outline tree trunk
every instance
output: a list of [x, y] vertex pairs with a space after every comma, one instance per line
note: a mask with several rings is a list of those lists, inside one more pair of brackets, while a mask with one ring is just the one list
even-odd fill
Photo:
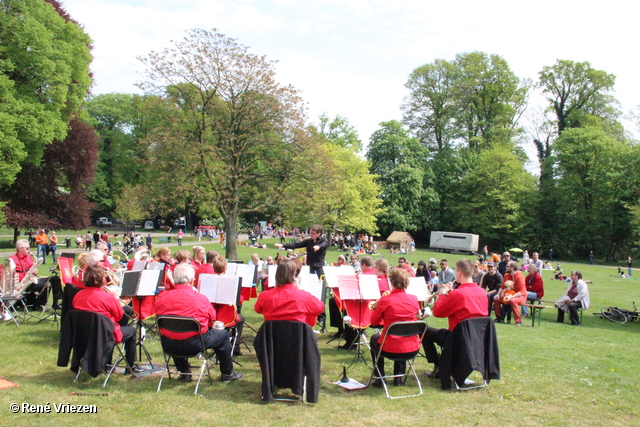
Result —
[[237, 260], [237, 226], [238, 212], [237, 208], [230, 210], [229, 215], [223, 218], [225, 222], [226, 246], [226, 258], [229, 260]]
[[14, 237], [13, 242], [14, 240], [14, 246], [17, 241], [19, 237], [20, 231], [18, 228], [14, 228]]

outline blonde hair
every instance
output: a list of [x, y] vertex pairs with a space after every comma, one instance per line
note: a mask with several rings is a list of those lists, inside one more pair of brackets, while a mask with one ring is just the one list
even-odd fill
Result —
[[504, 282], [504, 288], [509, 290], [513, 290], [514, 288], [514, 282], [512, 280], [508, 280]]
[[165, 255], [168, 254], [170, 255], [171, 254], [171, 250], [167, 247], [162, 247], [157, 250], [155, 254], [155, 257], [159, 259], [160, 257]]
[[84, 252], [85, 253], [81, 253], [76, 256], [76, 259], [78, 266], [81, 270], [85, 270], [88, 265], [88, 253]]

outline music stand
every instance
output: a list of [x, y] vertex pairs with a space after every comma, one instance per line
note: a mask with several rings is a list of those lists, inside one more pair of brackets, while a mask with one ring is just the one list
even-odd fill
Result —
[[51, 292], [52, 288], [51, 279], [54, 277], [59, 278], [56, 270], [50, 277], [43, 279], [39, 279], [39, 282], [45, 280], [46, 280], [44, 287], [41, 292], [46, 294], [45, 300], [45, 305], [43, 305], [44, 310], [43, 313], [47, 310], [46, 302], [47, 302], [49, 298], [49, 294], [53, 294], [53, 298], [51, 308], [52, 312], [41, 318], [37, 323], [38, 324], [52, 317], [55, 324], [59, 323], [58, 322], [58, 318], [60, 315], [59, 310], [61, 310], [61, 307], [56, 299], [56, 292]]
[[61, 252], [59, 256], [59, 257], [68, 258], [75, 260], [76, 254], [75, 252]]
[[[128, 271], [123, 274], [121, 298], [135, 298], [140, 302], [144, 296], [155, 296], [163, 277], [164, 270], [145, 270], [141, 271]], [[152, 359], [144, 344], [144, 340], [146, 336], [146, 326], [143, 320], [137, 316], [135, 324], [137, 334], [138, 360], [142, 360], [142, 352], [144, 352], [150, 365], [153, 366]]]

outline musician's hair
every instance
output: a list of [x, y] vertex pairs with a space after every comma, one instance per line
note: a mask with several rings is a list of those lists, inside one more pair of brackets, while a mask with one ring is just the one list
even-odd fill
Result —
[[297, 269], [295, 261], [291, 259], [284, 259], [278, 263], [278, 265], [275, 278], [276, 282], [276, 286], [282, 286], [294, 283], [296, 275], [296, 269]]
[[312, 231], [316, 232], [321, 235], [323, 234], [323, 229], [322, 225], [317, 224], [310, 226], [310, 231]]
[[84, 283], [86, 287], [99, 288], [105, 285], [104, 276], [104, 268], [101, 266], [95, 265], [91, 265], [86, 268], [83, 278]]
[[205, 248], [201, 246], [195, 245], [197, 246], [193, 246], [192, 251], [193, 249], [193, 260], [196, 260], [198, 252], [201, 251], [205, 252]]
[[297, 258], [292, 258], [292, 261], [295, 263], [296, 267], [295, 277], [297, 277], [299, 276], [302, 269], [302, 263], [300, 259], [296, 257]]
[[394, 289], [407, 289], [409, 282], [409, 275], [404, 269], [394, 268], [388, 275], [388, 279]]
[[16, 250], [17, 250], [22, 247], [26, 247], [29, 248], [30, 246], [28, 240], [24, 239], [18, 239], [15, 246]]
[[105, 255], [101, 250], [97, 249], [94, 249], [90, 251], [87, 259], [87, 263], [89, 266], [93, 266], [103, 261], [105, 256]]
[[376, 268], [386, 275], [388, 272], [389, 268], [389, 264], [387, 260], [383, 258], [379, 258], [375, 260], [374, 264]]
[[468, 259], [461, 259], [456, 262], [455, 267], [465, 278], [471, 278], [473, 275], [474, 267], [472, 262]]
[[212, 264], [214, 259], [219, 256], [219, 253], [217, 251], [213, 250], [209, 250], [206, 254], [206, 263], [208, 264]]
[[221, 256], [217, 256], [213, 261], [212, 263], [214, 271], [217, 274], [224, 274], [227, 268], [227, 263], [226, 259]]
[[85, 253], [81, 253], [76, 256], [76, 261], [80, 269], [83, 270], [87, 267], [88, 263], [88, 253], [84, 252]]
[[174, 257], [177, 263], [182, 263], [190, 259], [190, 254], [188, 250], [182, 249], [177, 252]]
[[183, 264], [178, 264], [175, 268], [173, 272], [173, 276], [174, 284], [190, 284], [194, 281], [195, 277], [195, 269], [191, 264], [181, 263]]
[[374, 266], [374, 262], [371, 256], [365, 256], [360, 260], [361, 268], [362, 268], [364, 272], [365, 269], [361, 267], [364, 266], [371, 268]]
[[163, 255], [168, 254], [170, 255], [171, 254], [171, 250], [167, 247], [164, 247], [160, 248], [156, 251], [155, 256], [156, 258], [160, 259]]
[[100, 247], [105, 247], [103, 248], [108, 249], [108, 244], [104, 241], [100, 241], [95, 244], [96, 249]]

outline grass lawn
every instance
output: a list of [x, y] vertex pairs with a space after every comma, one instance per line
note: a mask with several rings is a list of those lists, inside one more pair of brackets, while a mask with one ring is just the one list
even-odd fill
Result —
[[[393, 425], [523, 425], [588, 425], [627, 426], [640, 424], [640, 395], [635, 384], [640, 353], [640, 324], [615, 324], [590, 314], [610, 305], [630, 309], [632, 300], [640, 302], [640, 280], [614, 278], [616, 268], [560, 263], [565, 270], [579, 268], [586, 279], [595, 282], [589, 286], [592, 307], [584, 312], [583, 326], [555, 323], [556, 312], [544, 311], [541, 327], [532, 328], [530, 319], [524, 319], [524, 327], [498, 324], [502, 380], [491, 382], [487, 388], [465, 392], [441, 391], [439, 382], [426, 379], [421, 373], [431, 368], [424, 359], [417, 359], [416, 366], [422, 380], [425, 395], [415, 398], [388, 401], [380, 389], [369, 389], [348, 392], [330, 383], [341, 378], [342, 368], [352, 361], [353, 353], [336, 349], [335, 342], [327, 345], [328, 336], [320, 334], [319, 345], [322, 356], [322, 385], [318, 404], [312, 405], [279, 402], [267, 404], [260, 402], [261, 375], [255, 354], [246, 353], [236, 359], [244, 366], [236, 368], [245, 375], [241, 381], [225, 385], [219, 382], [219, 371], [214, 370], [215, 383], [201, 383], [199, 396], [192, 395], [195, 385], [164, 380], [162, 393], [156, 393], [158, 378], [151, 376], [135, 379], [114, 375], [105, 389], [101, 387], [103, 376], [92, 380], [84, 373], [76, 384], [71, 370], [56, 367], [59, 333], [53, 321], [36, 325], [33, 320], [17, 327], [11, 322], [0, 323], [0, 377], [18, 383], [19, 387], [0, 389], [0, 425], [100, 425], [121, 426], [202, 424], [287, 426], [306, 425], [388, 426]], [[8, 405], [23, 402], [35, 405], [60, 403], [97, 405], [97, 414], [12, 414]], [[551, 280], [552, 272], [544, 271], [545, 299], [554, 300], [566, 291], [566, 283]], [[242, 311], [248, 324], [258, 329], [263, 319], [253, 311], [254, 300], [244, 303]], [[270, 239], [268, 249], [239, 248], [239, 258], [247, 261], [254, 251], [264, 258], [277, 252]], [[365, 382], [370, 372], [363, 364], [357, 364], [349, 370], [349, 377]], [[442, 257], [432, 252], [418, 251], [405, 257], [411, 262]], [[158, 340], [146, 344], [155, 362], [162, 361]], [[429, 318], [428, 324], [446, 328], [446, 319]], [[250, 346], [255, 334], [245, 327], [245, 340]], [[326, 257], [333, 262], [339, 253], [332, 249]], [[399, 256], [385, 253], [393, 266]], [[205, 244], [206, 249], [214, 248], [222, 252], [219, 244]], [[461, 256], [446, 255], [451, 263]], [[194, 243], [189, 242], [183, 246], [189, 250]], [[407, 387], [416, 385], [409, 379]], [[87, 395], [71, 395], [74, 391]]]

